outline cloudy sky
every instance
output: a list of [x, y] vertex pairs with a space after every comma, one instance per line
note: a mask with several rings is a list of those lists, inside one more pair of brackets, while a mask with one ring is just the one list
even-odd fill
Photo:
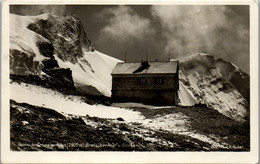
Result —
[[200, 6], [196, 5], [192, 6], [184, 5], [119, 5], [59, 5], [18, 5], [10, 7], [10, 12], [22, 15], [36, 15], [48, 12], [60, 16], [68, 14], [75, 14], [82, 22], [89, 40], [90, 39], [96, 50], [117, 58], [123, 60], [125, 51], [127, 54], [127, 61], [137, 62], [146, 58], [146, 51], [148, 50], [149, 56], [149, 60], [156, 60], [163, 61], [168, 60], [170, 51], [171, 58], [181, 58], [199, 52], [210, 54], [218, 58], [222, 58], [233, 63], [246, 72], [249, 72], [249, 6], [245, 6], [202, 5]]

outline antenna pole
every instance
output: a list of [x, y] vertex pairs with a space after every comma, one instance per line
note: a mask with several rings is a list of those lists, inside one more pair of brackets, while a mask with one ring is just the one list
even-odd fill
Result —
[[148, 48], [147, 51], [147, 57], [146, 61], [148, 62]]
[[125, 64], [126, 62], [126, 49], [125, 51]]
[[169, 62], [170, 60], [170, 49], [169, 51]]

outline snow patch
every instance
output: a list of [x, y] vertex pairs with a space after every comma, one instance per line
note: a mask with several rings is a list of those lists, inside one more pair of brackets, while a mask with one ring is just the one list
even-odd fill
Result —
[[169, 130], [173, 133], [185, 131], [188, 131], [189, 124], [190, 124], [187, 116], [181, 113], [173, 113], [175, 114], [170, 114], [163, 116], [157, 116], [156, 118], [152, 119], [147, 119], [144, 121], [144, 125], [149, 126], [147, 127], [152, 127], [153, 129], [157, 129], [157, 130], [161, 129], [165, 130]]
[[119, 117], [123, 118], [127, 122], [140, 122], [145, 118], [138, 112], [127, 109], [115, 107], [111, 107], [102, 105], [90, 105], [83, 102], [79, 96], [65, 96], [59, 92], [33, 85], [29, 84], [23, 84], [25, 83], [18, 84], [14, 82], [10, 84], [10, 99], [14, 100], [20, 103], [24, 102], [33, 105], [52, 109], [57, 111], [57, 112], [77, 115], [84, 116], [88, 115], [92, 117], [107, 118], [115, 119]]

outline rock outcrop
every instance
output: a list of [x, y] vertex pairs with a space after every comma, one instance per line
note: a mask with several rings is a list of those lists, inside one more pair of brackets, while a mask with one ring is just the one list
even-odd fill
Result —
[[[110, 74], [114, 66], [119, 60], [109, 57], [104, 54], [97, 52], [93, 47], [84, 30], [83, 26], [78, 18], [73, 15], [69, 15], [61, 17], [49, 14], [44, 14], [36, 16], [21, 16], [13, 14], [10, 14], [11, 25], [10, 36], [10, 71], [11, 77], [25, 76], [35, 77], [33, 78], [24, 77], [24, 79], [34, 79], [38, 79], [51, 80], [46, 84], [53, 83], [51, 84], [57, 83], [53, 86], [63, 86], [66, 88], [73, 88], [78, 92], [83, 94], [100, 95], [110, 96], [111, 92], [110, 87], [112, 78]], [[40, 76], [37, 78], [34, 76]], [[28, 81], [30, 83], [34, 82]]]

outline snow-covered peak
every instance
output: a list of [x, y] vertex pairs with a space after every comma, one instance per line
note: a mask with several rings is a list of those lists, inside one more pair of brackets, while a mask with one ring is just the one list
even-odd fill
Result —
[[180, 62], [191, 61], [196, 59], [197, 60], [202, 57], [213, 56], [208, 54], [202, 53], [194, 53], [194, 54], [184, 57], [178, 59]]
[[48, 13], [35, 16], [19, 16], [21, 15], [10, 14], [11, 25], [10, 36], [10, 68], [12, 74], [27, 75], [31, 74], [36, 75], [43, 75], [43, 69], [54, 69], [54, 67], [65, 68], [65, 69], [69, 68], [72, 72], [73, 81], [76, 89], [83, 93], [96, 94], [101, 94], [107, 96], [111, 96], [111, 73], [114, 67], [119, 60], [108, 56], [97, 51], [93, 48], [90, 41], [87, 37], [82, 24], [78, 18], [73, 15], [68, 15], [63, 17], [59, 17]]
[[[45, 58], [40, 52], [38, 48], [36, 43], [39, 42], [45, 42], [50, 43], [50, 41], [49, 41], [40, 35], [32, 31], [27, 28], [27, 25], [35, 21], [39, 17], [25, 16], [21, 16], [13, 14], [10, 14], [10, 69], [11, 73], [19, 74], [23, 75], [24, 74], [35, 74], [40, 75], [41, 73], [42, 64], [39, 62], [41, 61], [45, 59]], [[27, 64], [30, 63], [32, 64]]]
[[179, 59], [180, 63], [180, 71], [179, 75], [180, 79], [180, 87], [179, 96], [181, 105], [193, 105], [199, 103], [205, 104], [208, 106], [217, 110], [221, 113], [225, 115], [238, 121], [243, 121], [247, 114], [248, 105], [249, 99], [249, 76], [245, 73], [238, 69], [238, 67], [233, 64], [222, 59], [215, 59], [213, 55], [209, 55], [201, 53], [197, 53], [187, 57]]
[[[39, 15], [33, 16], [29, 16], [32, 18], [37, 19], [41, 19], [45, 20], [49, 18], [51, 15], [50, 13], [44, 13]], [[28, 17], [27, 15], [26, 17]]]
[[88, 50], [89, 51], [94, 51], [94, 49], [91, 44], [90, 40], [88, 39], [84, 30], [83, 26], [78, 18], [72, 15], [68, 15], [60, 17], [54, 15], [48, 14], [46, 16], [42, 15], [38, 16], [38, 19], [35, 19], [35, 21], [27, 25], [27, 28], [39, 34], [50, 41], [53, 45], [55, 49], [54, 48], [54, 53], [58, 55], [60, 59], [74, 63], [78, 62], [77, 61], [77, 58], [84, 56], [82, 49], [83, 48]]

